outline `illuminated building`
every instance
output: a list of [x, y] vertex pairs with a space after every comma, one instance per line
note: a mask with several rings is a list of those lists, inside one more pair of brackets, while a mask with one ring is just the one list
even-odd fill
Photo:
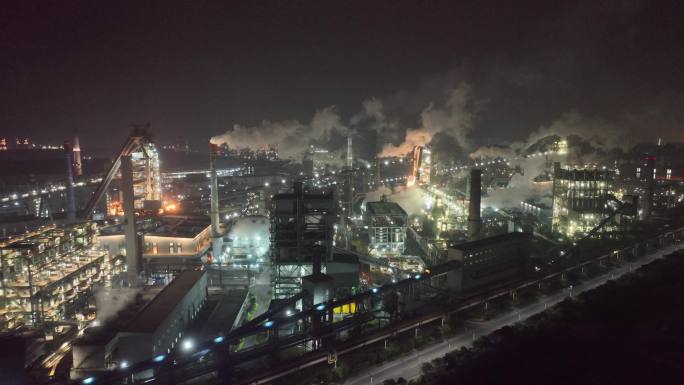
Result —
[[84, 299], [91, 295], [93, 287], [106, 284], [113, 274], [117, 274], [124, 270], [124, 259], [110, 259], [106, 252], [96, 247], [97, 227], [93, 222], [85, 222], [67, 226], [48, 226], [17, 236], [0, 240], [0, 256], [2, 279], [0, 289], [0, 330], [11, 330], [23, 326], [39, 326], [46, 322], [74, 319], [83, 311]]
[[[211, 244], [211, 228], [210, 223], [206, 217], [196, 217], [165, 216], [138, 222], [138, 231], [143, 233], [141, 242], [142, 248], [142, 260], [147, 271], [154, 270], [158, 267], [165, 268], [169, 266], [182, 266], [188, 263], [197, 263], [202, 256], [206, 255]], [[113, 257], [126, 254], [126, 244], [123, 225], [119, 224], [101, 228], [98, 240], [99, 246]]]
[[[139, 149], [131, 154], [131, 158], [133, 178], [134, 207], [136, 210], [149, 209], [155, 211], [161, 207], [161, 200], [162, 192], [159, 154], [155, 145], [151, 143], [143, 143]], [[108, 194], [107, 205], [109, 215], [115, 216], [123, 214], [121, 202], [123, 202], [122, 191], [121, 186], [115, 186], [114, 190]], [[118, 182], [121, 183], [120, 177]]]
[[159, 154], [154, 144], [150, 143], [146, 143], [141, 146], [141, 150], [133, 153], [132, 158], [134, 170], [134, 189], [136, 196], [135, 208], [141, 209], [145, 206], [145, 201], [161, 201], [161, 180]]
[[369, 248], [371, 254], [380, 255], [399, 255], [403, 253], [405, 249], [406, 234], [408, 218], [407, 214], [398, 203], [383, 200], [378, 202], [367, 202], [365, 217], [368, 224], [369, 236]]
[[5, 151], [9, 148], [7, 146], [7, 142], [6, 138], [0, 138], [0, 151]]
[[[611, 211], [608, 205], [608, 195], [613, 193], [614, 171], [588, 168], [578, 169], [562, 168], [559, 163], [555, 163], [553, 190], [553, 205], [552, 230], [573, 237], [585, 234], [600, 223]], [[614, 230], [615, 226], [608, 224], [602, 231], [609, 231]]]

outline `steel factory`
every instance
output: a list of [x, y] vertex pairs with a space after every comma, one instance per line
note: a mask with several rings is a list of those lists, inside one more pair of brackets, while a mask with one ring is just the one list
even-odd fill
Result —
[[681, 383], [681, 282], [684, 266], [684, 109], [682, 1], [555, 1], [525, 0], [508, 4], [498, 1], [399, 2], [395, 1], [163, 2], [127, 1], [3, 2], [0, 112], [0, 385], [418, 385]]
[[[262, 354], [300, 346], [315, 355], [341, 343], [364, 343], [362, 328], [372, 324], [390, 332], [418, 316], [435, 313], [427, 304], [471, 304], [484, 297], [528, 285], [544, 274], [551, 276], [580, 260], [578, 248], [601, 239], [621, 246], [645, 227], [661, 228], [684, 196], [678, 144], [651, 146], [594, 164], [570, 159], [571, 146], [564, 140], [551, 138], [511, 157], [473, 157], [456, 164], [442, 161], [428, 145], [419, 145], [404, 155], [367, 159], [357, 156], [352, 136], [347, 137], [341, 163], [332, 148], [308, 147], [299, 161], [279, 159], [277, 150], [240, 151], [215, 143], [190, 161], [188, 152], [156, 146], [145, 126], [136, 126], [114, 158], [97, 172], [77, 138], [65, 143], [62, 150], [46, 149], [3, 151], [12, 157], [61, 158], [58, 167], [42, 176], [44, 185], [7, 192], [2, 201], [0, 324], [4, 333], [19, 333], [33, 343], [23, 345], [41, 377], [80, 383], [135, 384], [168, 378], [191, 379], [220, 372], [226, 366], [248, 364]], [[203, 367], [187, 358], [199, 353]], [[266, 371], [271, 376], [287, 376], [274, 370]]]

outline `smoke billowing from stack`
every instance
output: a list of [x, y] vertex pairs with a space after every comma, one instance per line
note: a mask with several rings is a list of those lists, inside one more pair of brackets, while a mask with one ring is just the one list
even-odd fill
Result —
[[479, 239], [481, 230], [481, 219], [480, 215], [481, 199], [481, 170], [472, 168], [470, 178], [470, 198], [468, 216], [468, 228], [469, 240], [472, 241]]
[[76, 208], [75, 199], [73, 171], [73, 158], [72, 160], [73, 153], [72, 144], [68, 141], [64, 141], [64, 149], [66, 161], [67, 171], [67, 220], [70, 224], [74, 222], [76, 217]]
[[648, 156], [646, 159], [646, 164], [645, 173], [646, 181], [644, 191], [644, 196], [642, 200], [642, 219], [646, 220], [650, 217], [653, 206], [654, 193], [655, 185], [655, 156]]

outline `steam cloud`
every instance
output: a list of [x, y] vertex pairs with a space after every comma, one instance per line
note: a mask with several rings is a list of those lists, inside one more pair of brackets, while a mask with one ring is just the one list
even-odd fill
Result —
[[463, 148], [468, 147], [468, 135], [473, 126], [474, 119], [478, 103], [474, 102], [471, 93], [471, 87], [466, 83], [461, 83], [455, 88], [450, 90], [443, 106], [439, 107], [432, 102], [420, 113], [420, 128], [406, 131], [404, 140], [398, 145], [389, 144], [384, 146], [380, 156], [398, 156], [410, 152], [415, 145], [429, 145], [437, 133], [445, 134], [455, 140]]
[[281, 157], [288, 158], [300, 157], [310, 144], [329, 141], [333, 134], [347, 135], [349, 130], [342, 120], [335, 107], [331, 106], [316, 112], [308, 124], [301, 123], [297, 120], [278, 122], [263, 121], [261, 125], [256, 127], [249, 127], [237, 125], [223, 134], [212, 138], [211, 142], [215, 144], [227, 144], [230, 148], [237, 149], [249, 148], [253, 150], [269, 145], [277, 147]]
[[[529, 199], [546, 204], [550, 206], [552, 202], [552, 187], [550, 183], [544, 184], [533, 183], [533, 178], [546, 169], [546, 159], [542, 158], [520, 158], [511, 163], [512, 166], [518, 166], [524, 171], [524, 175], [518, 174], [514, 174], [511, 179], [507, 188], [493, 190], [489, 192], [488, 196], [483, 199], [483, 206], [499, 208], [513, 208], [520, 207], [521, 202]], [[551, 162], [564, 158], [564, 155], [552, 155], [549, 160]]]
[[263, 121], [261, 125], [254, 127], [235, 125], [225, 133], [212, 138], [211, 142], [217, 144], [226, 144], [231, 148], [239, 149], [244, 148], [257, 149], [265, 145], [273, 145], [277, 147], [281, 157], [299, 159], [311, 144], [325, 145], [330, 151], [343, 147], [343, 141], [335, 140], [350, 135], [374, 135], [384, 142], [379, 156], [395, 156], [407, 154], [417, 145], [428, 145], [438, 133], [452, 138], [459, 146], [465, 148], [469, 143], [468, 137], [480, 104], [472, 98], [470, 85], [464, 82], [446, 91], [444, 100], [431, 101], [420, 111], [419, 128], [404, 130], [400, 127], [399, 118], [388, 118], [383, 102], [378, 99], [368, 99], [362, 103], [362, 109], [345, 121], [334, 106], [317, 111], [309, 123], [302, 123], [296, 120], [279, 122]]

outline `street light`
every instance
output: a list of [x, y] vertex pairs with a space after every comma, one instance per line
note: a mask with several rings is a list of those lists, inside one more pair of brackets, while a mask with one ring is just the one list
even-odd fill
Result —
[[192, 350], [194, 347], [194, 342], [192, 339], [188, 338], [184, 340], [183, 341], [181, 345], [182, 350], [187, 352]]

